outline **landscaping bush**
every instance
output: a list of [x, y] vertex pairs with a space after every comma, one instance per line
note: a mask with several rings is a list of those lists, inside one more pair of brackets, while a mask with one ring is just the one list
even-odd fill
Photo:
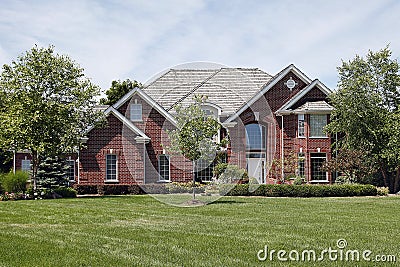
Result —
[[389, 193], [389, 188], [387, 187], [377, 187], [377, 195], [382, 196], [387, 196]]
[[167, 194], [169, 193], [169, 189], [167, 188], [166, 184], [148, 184], [144, 185], [141, 185], [142, 188], [145, 193], [150, 194]]
[[16, 171], [16, 173], [15, 174], [11, 172], [6, 174], [2, 175], [1, 184], [4, 192], [11, 192], [15, 193], [24, 192], [27, 190], [26, 185], [29, 178], [29, 174], [27, 172], [21, 171]]
[[232, 183], [233, 183], [239, 180], [248, 180], [249, 178], [247, 171], [244, 169], [240, 169], [238, 166], [234, 165], [227, 165], [224, 171], [219, 175], [218, 182], [223, 184]]
[[334, 197], [357, 196], [377, 196], [377, 187], [370, 185], [351, 184], [339, 185], [289, 185], [285, 184], [267, 185], [260, 185], [254, 192], [249, 192], [247, 184], [238, 184], [233, 187], [228, 185], [220, 185], [220, 195], [237, 196], [257, 196], [280, 197]]
[[98, 194], [98, 186], [96, 185], [74, 185], [74, 189], [76, 190], [78, 195], [93, 194]]
[[59, 187], [54, 189], [54, 193], [58, 194], [59, 195], [64, 198], [75, 198], [77, 195], [77, 191], [75, 189], [68, 187]]

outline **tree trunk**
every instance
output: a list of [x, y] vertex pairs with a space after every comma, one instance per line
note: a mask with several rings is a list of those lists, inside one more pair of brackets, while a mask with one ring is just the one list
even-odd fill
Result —
[[387, 177], [385, 169], [384, 170], [383, 165], [381, 162], [380, 167], [380, 169], [383, 177], [384, 185], [385, 187], [389, 187], [387, 179]]
[[34, 191], [36, 191], [37, 187], [37, 175], [39, 164], [39, 155], [37, 151], [36, 150], [32, 150], [31, 154], [32, 158], [32, 178]]
[[194, 159], [193, 164], [193, 186], [192, 184], [193, 188], [193, 200], [196, 198], [195, 193], [195, 183], [196, 171], [197, 167], [196, 169], [197, 165], [196, 167], [196, 162]]
[[400, 177], [400, 166], [398, 166], [396, 173], [395, 181], [394, 182], [393, 193], [395, 193], [399, 192]]

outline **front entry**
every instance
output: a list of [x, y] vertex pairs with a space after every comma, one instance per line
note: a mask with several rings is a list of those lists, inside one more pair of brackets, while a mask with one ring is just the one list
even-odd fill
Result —
[[249, 177], [252, 177], [257, 179], [257, 180], [260, 184], [264, 184], [265, 182], [265, 159], [261, 158], [247, 158], [247, 170]]

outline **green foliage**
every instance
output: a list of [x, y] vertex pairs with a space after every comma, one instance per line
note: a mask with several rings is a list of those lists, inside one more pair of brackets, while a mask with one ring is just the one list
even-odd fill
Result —
[[245, 169], [241, 169], [236, 165], [232, 165], [228, 164], [223, 172], [219, 175], [218, 182], [223, 184], [232, 183], [238, 182], [240, 180], [248, 179], [249, 177], [246, 170]]
[[377, 195], [380, 196], [387, 196], [389, 193], [389, 188], [387, 187], [377, 187]]
[[52, 189], [64, 186], [64, 187], [68, 185], [68, 178], [66, 173], [69, 167], [66, 163], [64, 157], [45, 157], [41, 162], [37, 173], [38, 185], [41, 189], [42, 188]]
[[26, 172], [20, 171], [16, 171], [16, 173], [15, 174], [11, 172], [6, 174], [3, 174], [1, 180], [1, 185], [3, 189], [4, 192], [15, 193], [25, 192], [27, 190], [26, 186], [29, 178], [29, 174]]
[[369, 155], [365, 151], [343, 148], [338, 153], [337, 157], [333, 158], [329, 161], [325, 162], [323, 166], [323, 169], [329, 172], [339, 172], [343, 176], [336, 179], [336, 183], [365, 183], [365, 181], [377, 171], [374, 168], [374, 164]]
[[296, 177], [293, 183], [295, 185], [302, 185], [304, 182], [302, 177]]
[[13, 152], [11, 151], [5, 151], [1, 149], [0, 150], [0, 172], [6, 173], [12, 170], [13, 164]]
[[96, 97], [100, 91], [98, 86], [93, 85], [89, 79], [85, 78], [82, 68], [67, 56], [56, 54], [53, 46], [42, 48], [36, 46], [20, 56], [9, 65], [4, 64], [0, 77], [0, 146], [6, 149], [27, 149], [31, 151], [32, 157], [32, 178], [35, 186], [37, 168], [40, 162], [39, 154], [58, 155], [71, 151], [79, 145], [80, 140], [84, 135], [87, 128], [97, 123], [103, 122], [103, 112], [93, 109], [96, 104]]
[[349, 184], [341, 185], [297, 185], [277, 184], [259, 185], [255, 191], [249, 192], [249, 184], [238, 184], [233, 187], [226, 185], [220, 185], [220, 194], [230, 196], [256, 196], [279, 197], [337, 197], [360, 196], [377, 196], [377, 187], [370, 185]]
[[68, 187], [58, 187], [53, 190], [53, 192], [59, 195], [64, 198], [75, 198], [77, 195], [77, 191], [75, 189]]
[[107, 98], [104, 98], [100, 99], [100, 104], [107, 105], [112, 105], [116, 103], [119, 100], [126, 94], [136, 87], [141, 88], [143, 87], [141, 83], [136, 81], [136, 80], [132, 81], [128, 79], [126, 80], [121, 82], [120, 80], [116, 81], [112, 81], [111, 87], [106, 91]]
[[200, 159], [212, 161], [214, 159], [219, 147], [213, 139], [218, 133], [221, 126], [216, 119], [210, 116], [207, 116], [201, 107], [205, 100], [204, 98], [197, 96], [194, 103], [186, 107], [179, 105], [175, 107], [176, 114], [175, 117], [177, 121], [177, 129], [168, 132], [171, 142], [170, 146], [166, 147], [173, 153], [180, 153], [186, 158], [192, 161], [196, 161]]
[[332, 134], [339, 133], [344, 135], [337, 145], [338, 149], [348, 148], [352, 150], [365, 151], [369, 156], [375, 170], [379, 169], [383, 176], [385, 185], [390, 187], [391, 191], [399, 190], [400, 172], [400, 132], [399, 128], [400, 96], [399, 88], [400, 84], [400, 66], [396, 59], [391, 59], [391, 51], [387, 47], [377, 52], [369, 51], [365, 58], [358, 56], [348, 62], [342, 62], [342, 66], [338, 68], [339, 76], [338, 90], [330, 95], [330, 100], [335, 108], [331, 115], [331, 121], [325, 129]]
[[219, 163], [217, 164], [216, 164], [213, 170], [213, 175], [218, 179], [221, 174], [225, 171], [228, 165], [228, 163]]

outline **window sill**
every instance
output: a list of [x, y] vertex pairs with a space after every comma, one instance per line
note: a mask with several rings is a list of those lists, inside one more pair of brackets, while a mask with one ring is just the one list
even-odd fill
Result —
[[306, 137], [304, 136], [297, 136], [298, 139], [306, 139]]
[[169, 180], [160, 180], [156, 183], [171, 183], [171, 181]]
[[129, 120], [132, 122], [143, 122], [142, 118], [141, 120]]
[[105, 183], [119, 183], [119, 180], [105, 180]]
[[317, 136], [311, 136], [308, 138], [313, 139], [329, 139], [329, 137], [327, 136], [319, 136], [321, 137]]
[[312, 180], [309, 182], [314, 183], [329, 183], [329, 181], [327, 180]]

